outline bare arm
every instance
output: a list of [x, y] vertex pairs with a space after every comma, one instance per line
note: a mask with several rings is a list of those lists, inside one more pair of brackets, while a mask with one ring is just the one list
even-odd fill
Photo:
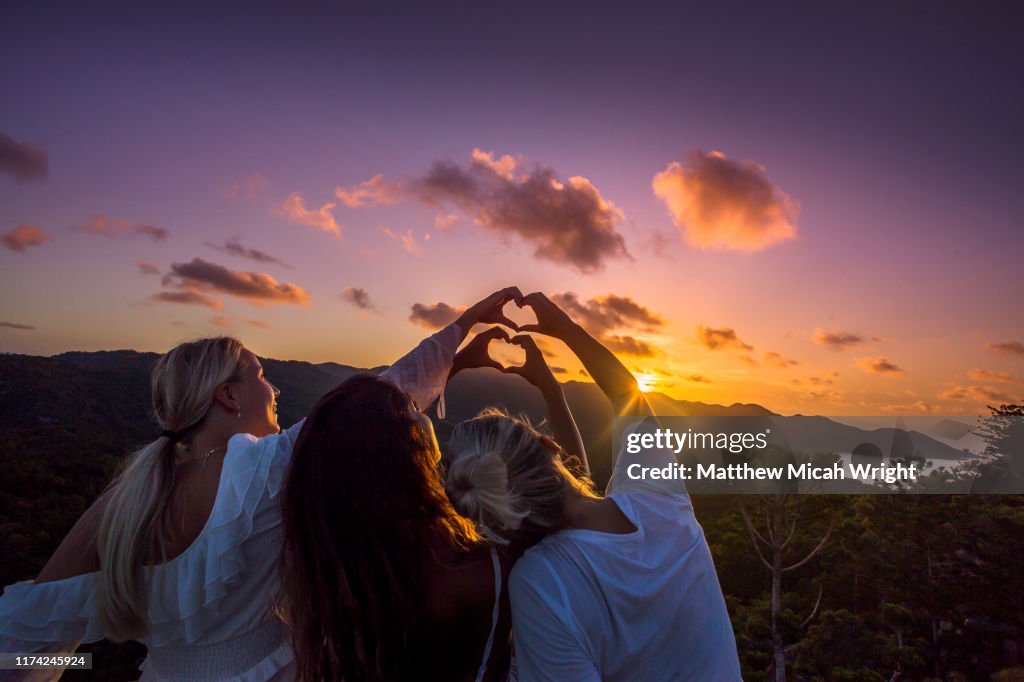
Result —
[[561, 385], [555, 378], [533, 338], [527, 335], [513, 337], [510, 342], [523, 347], [526, 352], [526, 363], [521, 367], [504, 368], [503, 371], [524, 377], [541, 391], [545, 401], [555, 441], [560, 445], [567, 455], [578, 458], [583, 475], [590, 476], [589, 462], [582, 439], [564, 395]]
[[522, 326], [521, 331], [536, 331], [562, 340], [580, 360], [588, 372], [609, 399], [617, 416], [651, 416], [652, 412], [634, 377], [615, 355], [577, 324], [563, 311], [542, 293], [537, 292], [523, 297], [523, 302], [534, 310], [538, 320], [538, 324]]
[[100, 567], [99, 557], [96, 546], [96, 539], [100, 521], [110, 497], [109, 488], [86, 511], [75, 524], [35, 579], [37, 583], [57, 581], [83, 574], [98, 571]]

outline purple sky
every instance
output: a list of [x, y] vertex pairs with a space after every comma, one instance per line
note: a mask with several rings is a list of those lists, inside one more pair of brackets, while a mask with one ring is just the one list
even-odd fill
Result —
[[[10, 4], [0, 11], [0, 278], [0, 351], [41, 354], [127, 347], [161, 352], [184, 338], [230, 332], [264, 355], [369, 366], [390, 362], [444, 316], [430, 307], [441, 301], [457, 308], [506, 283], [562, 295], [647, 383], [676, 397], [710, 401], [757, 401], [779, 410], [843, 414], [880, 412], [972, 412], [1024, 396], [1024, 324], [1020, 295], [1024, 121], [1024, 11], [1015, 3], [716, 4], [701, 8], [635, 3], [614, 7], [522, 2], [310, 7], [187, 6]], [[552, 362], [577, 379], [579, 366], [551, 343]], [[435, 314], [409, 321], [415, 303]]]

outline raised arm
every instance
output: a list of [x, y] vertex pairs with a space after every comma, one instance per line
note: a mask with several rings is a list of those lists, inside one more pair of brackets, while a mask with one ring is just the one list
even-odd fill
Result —
[[634, 377], [615, 355], [596, 340], [547, 297], [542, 293], [538, 292], [523, 296], [523, 304], [533, 309], [538, 321], [536, 325], [524, 325], [519, 331], [534, 331], [557, 338], [563, 341], [581, 361], [587, 371], [611, 402], [616, 416], [650, 416], [652, 412]]
[[524, 366], [503, 368], [503, 372], [520, 375], [540, 390], [544, 398], [555, 440], [570, 457], [574, 456], [579, 459], [582, 475], [590, 476], [589, 462], [582, 439], [564, 395], [561, 385], [555, 378], [543, 355], [533, 338], [527, 335], [520, 335], [511, 339], [511, 343], [521, 346], [526, 351], [526, 360]]
[[453, 361], [456, 351], [474, 324], [501, 323], [513, 329], [518, 327], [501, 313], [503, 306], [513, 300], [520, 301], [522, 296], [518, 288], [509, 287], [493, 293], [464, 311], [456, 321], [444, 329], [421, 342], [418, 346], [391, 365], [382, 375], [390, 380], [409, 395], [420, 410], [425, 410], [442, 392], [452, 369]]
[[[555, 441], [570, 456], [576, 457], [580, 463], [583, 475], [589, 476], [589, 467], [584, 445], [559, 383], [554, 377], [541, 352], [531, 337], [523, 335], [510, 339], [507, 333], [499, 327], [492, 327], [474, 337], [455, 357], [450, 377], [465, 369], [487, 367], [524, 377], [541, 391], [545, 401]], [[505, 367], [490, 357], [488, 350], [489, 342], [500, 338], [507, 342], [523, 347], [526, 352], [526, 363], [521, 367]]]

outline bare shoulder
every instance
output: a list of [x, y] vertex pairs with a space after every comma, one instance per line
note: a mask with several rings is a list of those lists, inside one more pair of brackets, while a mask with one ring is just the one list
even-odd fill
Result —
[[36, 578], [37, 583], [58, 581], [99, 570], [99, 558], [96, 546], [96, 539], [100, 521], [109, 501], [110, 495], [108, 490], [89, 507], [72, 528]]
[[459, 596], [458, 602], [474, 604], [482, 597], [486, 596], [487, 601], [493, 599], [495, 581], [493, 563], [488, 549], [475, 549], [470, 552], [451, 550], [443, 550], [435, 554], [437, 565], [433, 577], [450, 597], [455, 595]]

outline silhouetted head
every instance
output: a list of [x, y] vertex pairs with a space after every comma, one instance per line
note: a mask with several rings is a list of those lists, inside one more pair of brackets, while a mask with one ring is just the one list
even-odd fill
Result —
[[423, 620], [425, 605], [424, 562], [438, 546], [470, 546], [479, 540], [469, 523], [457, 515], [444, 493], [437, 468], [439, 452], [430, 421], [413, 406], [408, 396], [387, 381], [370, 375], [355, 375], [323, 397], [310, 412], [296, 442], [282, 504], [284, 535], [282, 608], [292, 628], [298, 675], [303, 680], [414, 679], [408, 655], [412, 635]]

